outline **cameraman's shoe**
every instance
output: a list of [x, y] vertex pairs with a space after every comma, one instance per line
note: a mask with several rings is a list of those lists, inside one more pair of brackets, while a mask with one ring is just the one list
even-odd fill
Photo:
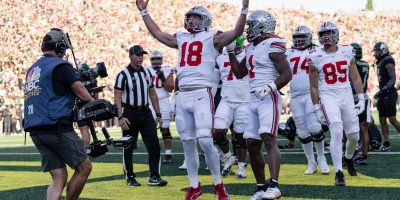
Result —
[[141, 186], [141, 184], [139, 182], [138, 183], [134, 177], [130, 177], [132, 178], [128, 178], [127, 181], [127, 185], [133, 187]]
[[148, 184], [150, 186], [163, 186], [167, 185], [168, 182], [164, 180], [163, 180], [159, 177], [153, 177], [155, 178], [150, 178]]
[[168, 164], [173, 162], [172, 157], [172, 155], [165, 155], [163, 161], [164, 164]]

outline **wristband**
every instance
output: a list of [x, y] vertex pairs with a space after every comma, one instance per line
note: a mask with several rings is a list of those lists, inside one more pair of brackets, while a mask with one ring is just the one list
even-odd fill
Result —
[[271, 91], [276, 91], [277, 89], [277, 87], [275, 83], [273, 82], [267, 86], [271, 88]]
[[160, 117], [161, 119], [161, 113], [156, 113], [156, 117]]
[[358, 100], [365, 100], [365, 94], [363, 93], [359, 93], [358, 95], [357, 93]]
[[142, 17], [148, 15], [148, 13], [147, 9], [143, 9], [145, 10], [140, 11], [140, 14]]
[[243, 7], [241, 10], [241, 14], [247, 15], [249, 10], [247, 7]]
[[314, 111], [317, 111], [321, 109], [320, 104], [314, 104], [313, 107], [314, 107]]

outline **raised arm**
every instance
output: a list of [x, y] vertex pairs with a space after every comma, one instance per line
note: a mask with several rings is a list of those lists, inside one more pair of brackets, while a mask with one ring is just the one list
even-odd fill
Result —
[[145, 1], [146, 0], [136, 0], [136, 5], [139, 10], [145, 24], [150, 33], [159, 41], [169, 47], [174, 48], [178, 48], [178, 46], [176, 38], [172, 35], [162, 31], [159, 27], [150, 16], [147, 10], [147, 7], [149, 0]]
[[214, 45], [217, 50], [218, 50], [229, 44], [233, 41], [235, 40], [236, 36], [238, 36], [242, 35], [246, 21], [246, 17], [248, 12], [249, 0], [243, 0], [242, 3], [242, 10], [238, 20], [234, 29], [217, 35], [214, 38]]

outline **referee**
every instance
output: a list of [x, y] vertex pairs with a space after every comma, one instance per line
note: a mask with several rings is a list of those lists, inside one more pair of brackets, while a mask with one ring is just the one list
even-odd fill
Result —
[[117, 75], [117, 77], [114, 88], [114, 99], [118, 109], [118, 123], [121, 127], [123, 131], [123, 136], [131, 136], [133, 139], [133, 145], [123, 151], [123, 158], [124, 170], [127, 181], [127, 186], [141, 186], [136, 180], [133, 172], [132, 157], [133, 148], [136, 150], [138, 134], [140, 132], [144, 143], [148, 152], [149, 158], [150, 177], [148, 185], [153, 186], [165, 186], [168, 182], [161, 179], [159, 170], [160, 162], [160, 146], [157, 135], [156, 123], [149, 108], [149, 98], [154, 107], [156, 114], [158, 123], [161, 123], [161, 117], [157, 95], [152, 83], [152, 77], [150, 71], [142, 66], [143, 60], [143, 54], [147, 54], [140, 45], [134, 45], [129, 50], [129, 54], [130, 64]]

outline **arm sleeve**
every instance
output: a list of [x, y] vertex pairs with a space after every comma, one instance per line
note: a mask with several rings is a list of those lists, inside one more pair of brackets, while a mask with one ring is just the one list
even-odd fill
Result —
[[389, 88], [393, 87], [395, 85], [396, 79], [395, 69], [391, 70], [388, 70], [388, 74], [390, 78], [390, 79], [386, 84], [384, 87]]

